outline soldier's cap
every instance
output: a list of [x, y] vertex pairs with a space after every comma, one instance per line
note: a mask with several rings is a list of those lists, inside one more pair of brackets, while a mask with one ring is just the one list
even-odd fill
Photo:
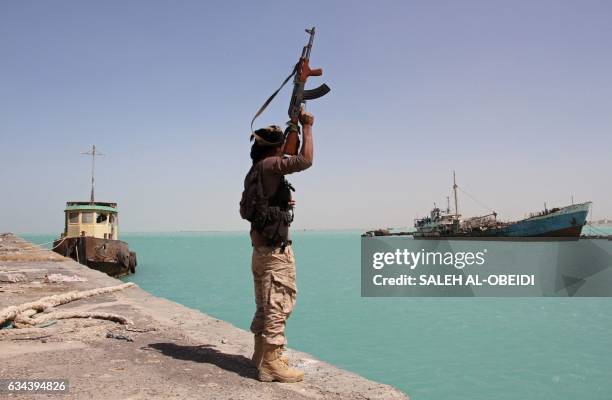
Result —
[[278, 126], [272, 125], [265, 128], [257, 129], [259, 130], [254, 131], [250, 138], [251, 141], [255, 140], [258, 145], [265, 146], [281, 146], [284, 142], [284, 135], [282, 129]]

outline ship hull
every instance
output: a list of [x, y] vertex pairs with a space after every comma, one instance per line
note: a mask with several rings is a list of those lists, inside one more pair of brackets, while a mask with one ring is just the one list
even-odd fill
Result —
[[573, 237], [578, 238], [586, 221], [588, 210], [588, 204], [580, 204], [582, 205], [569, 206], [557, 212], [542, 216], [530, 218], [513, 223], [501, 228], [491, 229], [485, 236], [522, 237]]
[[136, 254], [130, 251], [127, 243], [119, 240], [103, 239], [83, 236], [56, 240], [53, 251], [64, 256], [69, 257], [80, 263], [93, 269], [98, 270], [114, 277], [121, 277], [135, 272], [135, 268], [137, 264]]
[[588, 214], [590, 203], [584, 203], [565, 207], [556, 211], [514, 222], [501, 226], [481, 231], [459, 232], [445, 234], [444, 232], [416, 232], [414, 235], [415, 239], [435, 239], [446, 238], [469, 239], [475, 238], [482, 239], [497, 239], [501, 240], [524, 239], [538, 239], [577, 240], [580, 236]]

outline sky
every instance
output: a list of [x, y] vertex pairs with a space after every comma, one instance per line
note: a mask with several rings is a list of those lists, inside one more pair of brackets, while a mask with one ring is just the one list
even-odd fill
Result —
[[[612, 3], [607, 1], [312, 1], [307, 3], [287, 1], [1, 1], [0, 7], [0, 231], [58, 233], [62, 230], [65, 201], [89, 199], [90, 159], [81, 154], [94, 145], [106, 155], [97, 159], [96, 200], [119, 202], [122, 231], [243, 230], [249, 226], [237, 213], [244, 176], [250, 166], [249, 124], [253, 114], [290, 71], [308, 37], [303, 29], [315, 25], [317, 30], [310, 66], [323, 68], [324, 76], [309, 79], [308, 88], [326, 82], [333, 90], [323, 98], [308, 103], [307, 109], [315, 115], [313, 168], [290, 177], [297, 201], [295, 229], [360, 229], [411, 226], [415, 217], [426, 215], [435, 203], [445, 206], [455, 170], [459, 187], [498, 213], [501, 219], [521, 218], [528, 212], [575, 202], [593, 201], [592, 218], [612, 217]], [[290, 87], [279, 95], [255, 125], [285, 124]], [[468, 216], [488, 213], [487, 209], [459, 192], [459, 212]]]

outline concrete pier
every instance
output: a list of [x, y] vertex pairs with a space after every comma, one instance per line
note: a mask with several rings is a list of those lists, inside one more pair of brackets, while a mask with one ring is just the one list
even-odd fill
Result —
[[[83, 399], [309, 399], [408, 399], [405, 394], [392, 387], [371, 381], [318, 360], [307, 354], [289, 349], [288, 353], [293, 365], [306, 371], [305, 381], [297, 384], [262, 383], [256, 380], [256, 371], [250, 364], [249, 358], [252, 351], [252, 334], [225, 322], [173, 302], [156, 297], [137, 287], [78, 300], [56, 307], [56, 311], [92, 311], [119, 314], [133, 322], [126, 326], [115, 322], [97, 319], [60, 319], [47, 327], [0, 329], [0, 379], [69, 379], [69, 392], [56, 398]], [[22, 239], [10, 234], [1, 234], [0, 239], [0, 310], [51, 295], [118, 285], [120, 281], [47, 250], [40, 250]], [[11, 397], [22, 399], [41, 398], [41, 395], [18, 394]]]

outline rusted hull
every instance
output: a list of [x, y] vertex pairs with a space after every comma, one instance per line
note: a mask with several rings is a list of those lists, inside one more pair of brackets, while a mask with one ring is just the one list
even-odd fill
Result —
[[564, 237], [579, 238], [581, 234], [583, 227], [583, 225], [577, 225], [575, 226], [574, 226], [550, 232], [546, 235], [539, 235], [541, 236]]
[[127, 243], [119, 240], [102, 239], [91, 237], [74, 237], [76, 238], [59, 239], [54, 242], [54, 251], [60, 254], [73, 259], [80, 263], [93, 269], [98, 270], [114, 277], [124, 276], [135, 272], [135, 268], [137, 264], [136, 253], [130, 252]]
[[543, 236], [521, 237], [486, 236], [412, 236], [416, 240], [451, 240], [474, 241], [497, 241], [520, 242], [547, 242], [552, 241], [556, 242], [567, 241], [576, 241], [580, 240], [580, 237], [566, 236]]
[[578, 240], [580, 236], [588, 214], [590, 203], [582, 203], [561, 208], [527, 218], [526, 219], [489, 228], [483, 230], [477, 229], [469, 229], [450, 231], [448, 232], [440, 230], [434, 231], [418, 231], [414, 233], [414, 237], [421, 239], [452, 238], [464, 237], [475, 238], [479, 240], [486, 238], [503, 238], [500, 240], [513, 240], [517, 238], [522, 241], [525, 238], [555, 238], [559, 240]]
[[530, 236], [504, 236], [500, 234], [496, 235], [492, 235], [485, 232], [481, 234], [473, 232], [469, 234], [457, 235], [450, 235], [428, 236], [414, 235], [414, 239], [439, 239], [470, 240], [488, 240], [511, 241], [548, 241], [579, 240], [583, 226], [579, 225], [570, 227]]

